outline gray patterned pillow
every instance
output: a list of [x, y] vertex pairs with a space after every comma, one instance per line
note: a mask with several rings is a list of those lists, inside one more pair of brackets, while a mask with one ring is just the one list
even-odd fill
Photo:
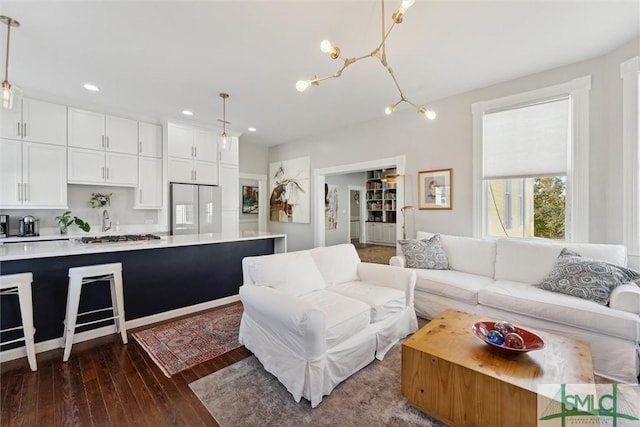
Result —
[[586, 258], [575, 252], [563, 248], [551, 272], [540, 284], [534, 285], [539, 288], [570, 295], [589, 300], [602, 305], [607, 305], [612, 291], [618, 286], [640, 278], [640, 273], [633, 270], [602, 261]]
[[438, 233], [429, 239], [417, 240], [413, 239], [401, 240], [398, 241], [400, 245], [407, 262], [407, 267], [413, 268], [445, 270], [449, 269], [448, 259], [446, 253], [443, 248], [440, 241], [440, 235]]

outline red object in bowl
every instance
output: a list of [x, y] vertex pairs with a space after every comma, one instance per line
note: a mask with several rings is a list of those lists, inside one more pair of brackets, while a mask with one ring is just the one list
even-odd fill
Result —
[[481, 322], [477, 322], [471, 326], [472, 332], [483, 341], [492, 347], [512, 353], [525, 353], [529, 351], [542, 349], [545, 345], [543, 340], [537, 335], [529, 331], [516, 326], [515, 325], [516, 333], [518, 334], [524, 339], [524, 348], [521, 349], [508, 347], [504, 344], [498, 345], [489, 341], [487, 337], [488, 332], [494, 329], [495, 322], [487, 321], [483, 321]]

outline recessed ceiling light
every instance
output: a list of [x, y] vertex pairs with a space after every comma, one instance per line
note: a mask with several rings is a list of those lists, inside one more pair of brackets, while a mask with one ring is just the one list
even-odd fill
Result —
[[93, 84], [89, 83], [85, 83], [83, 86], [85, 89], [94, 92], [98, 92], [100, 91], [99, 87]]
[[248, 130], [250, 132], [256, 132], [257, 129], [254, 127], [249, 127]]
[[183, 109], [182, 114], [188, 116], [192, 116], [193, 114], [193, 112], [189, 110], [184, 110]]

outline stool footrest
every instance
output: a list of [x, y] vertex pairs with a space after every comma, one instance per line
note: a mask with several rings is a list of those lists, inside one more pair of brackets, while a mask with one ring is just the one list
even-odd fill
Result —
[[22, 341], [26, 342], [26, 341], [25, 337], [21, 337], [10, 341], [2, 342], [1, 344], [2, 346], [17, 342], [21, 342]]
[[118, 319], [121, 317], [119, 316], [111, 316], [113, 317], [109, 317], [96, 320], [82, 323], [78, 323], [76, 324], [76, 328], [84, 326], [102, 322], [111, 320]]
[[81, 313], [79, 313], [75, 316], [77, 317], [85, 315], [87, 315], [104, 311], [112, 311], [112, 307], [108, 307], [100, 309], [85, 312]]
[[3, 333], [16, 330], [22, 330], [23, 328], [23, 326], [16, 326], [16, 327], [0, 330], [0, 333]]

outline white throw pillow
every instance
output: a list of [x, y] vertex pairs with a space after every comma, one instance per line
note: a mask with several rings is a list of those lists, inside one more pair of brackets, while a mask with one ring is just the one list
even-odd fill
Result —
[[304, 295], [314, 291], [327, 288], [321, 274], [308, 251], [299, 251], [295, 252], [255, 257], [249, 268], [251, 276], [256, 285], [261, 286], [267, 286], [297, 296]]

